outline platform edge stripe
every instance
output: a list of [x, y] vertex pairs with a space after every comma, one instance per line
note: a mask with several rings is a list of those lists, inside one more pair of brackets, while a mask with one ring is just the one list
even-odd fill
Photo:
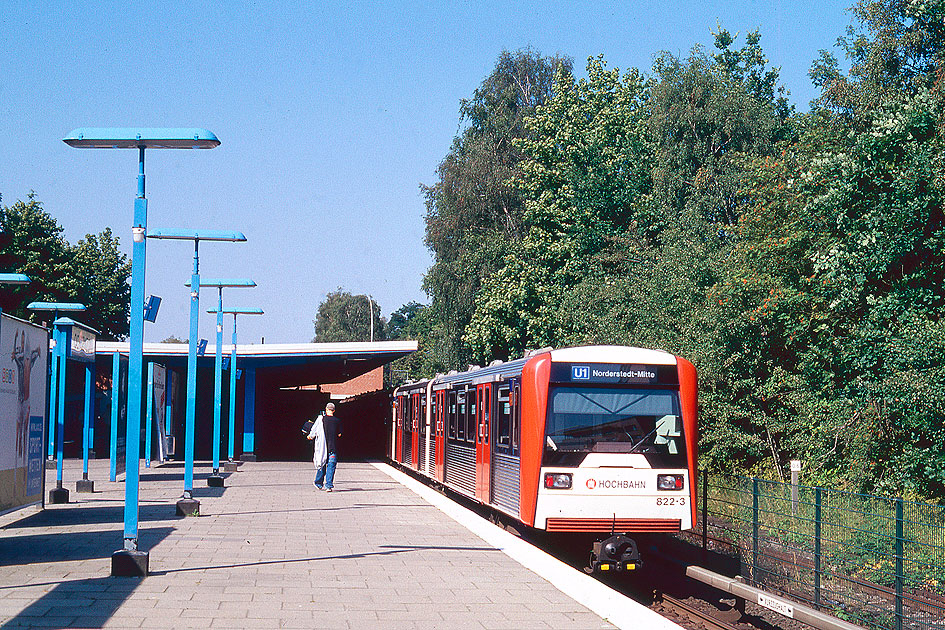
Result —
[[391, 466], [381, 462], [370, 462], [377, 468], [419, 496], [473, 533], [523, 566], [546, 580], [562, 592], [618, 628], [629, 630], [643, 628], [658, 630], [682, 630], [679, 626], [630, 598], [618, 593], [591, 577], [514, 536]]

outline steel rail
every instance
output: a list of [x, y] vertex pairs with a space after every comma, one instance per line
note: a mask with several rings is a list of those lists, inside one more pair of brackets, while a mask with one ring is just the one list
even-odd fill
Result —
[[738, 630], [735, 626], [705, 613], [688, 604], [665, 594], [657, 590], [653, 590], [653, 604], [666, 609], [676, 614], [688, 617], [691, 621], [705, 625], [708, 630]]

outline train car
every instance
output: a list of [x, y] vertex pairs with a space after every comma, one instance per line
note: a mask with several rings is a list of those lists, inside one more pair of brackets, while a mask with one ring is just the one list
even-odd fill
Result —
[[641, 558], [632, 534], [671, 533], [692, 528], [696, 520], [697, 374], [691, 362], [663, 351], [619, 346], [587, 346], [537, 351], [521, 359], [452, 373], [398, 387], [393, 395], [391, 459], [530, 528], [554, 532], [610, 534], [592, 545], [590, 570], [623, 571], [640, 567]]

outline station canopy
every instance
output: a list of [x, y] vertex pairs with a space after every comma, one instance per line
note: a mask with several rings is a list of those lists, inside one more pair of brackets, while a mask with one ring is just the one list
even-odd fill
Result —
[[[237, 369], [254, 369], [276, 375], [281, 387], [292, 387], [345, 382], [416, 351], [418, 347], [417, 341], [384, 341], [378, 342], [311, 343], [291, 344], [237, 344]], [[160, 363], [177, 370], [186, 371], [189, 346], [185, 343], [144, 343], [144, 361]], [[96, 354], [100, 356], [111, 355], [117, 352], [127, 355], [130, 345], [126, 342], [100, 342], [96, 345]], [[205, 363], [212, 365], [215, 358], [215, 345], [211, 344], [197, 357], [201, 370]], [[230, 356], [233, 344], [224, 344], [221, 351], [224, 357]]]

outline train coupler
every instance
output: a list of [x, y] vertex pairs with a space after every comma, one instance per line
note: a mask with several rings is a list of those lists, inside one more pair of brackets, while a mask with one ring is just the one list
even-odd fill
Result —
[[642, 566], [642, 561], [635, 541], [624, 535], [618, 534], [598, 542], [594, 542], [590, 558], [589, 566], [584, 568], [586, 573], [605, 572], [624, 572], [634, 570]]

